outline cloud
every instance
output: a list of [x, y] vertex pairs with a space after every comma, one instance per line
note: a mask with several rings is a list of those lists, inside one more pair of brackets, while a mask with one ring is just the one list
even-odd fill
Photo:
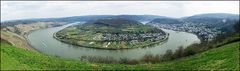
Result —
[[110, 15], [131, 14], [140, 15], [144, 14], [157, 15], [167, 16], [174, 17], [178, 17], [187, 16], [195, 14], [206, 13], [233, 13], [238, 14], [239, 12], [239, 2], [237, 1], [184, 1], [132, 1], [19, 1], [13, 2], [15, 1], [1, 1], [1, 20], [12, 20], [16, 19], [35, 18], [39, 18], [60, 17], [72, 16], [87, 15], [106, 15], [104, 14]]
[[185, 3], [184, 10], [185, 15], [195, 14], [208, 13], [219, 13], [217, 12], [230, 13], [239, 14], [239, 2], [235, 1], [217, 1], [219, 2], [211, 1], [198, 1], [194, 2], [188, 2], [186, 5]]

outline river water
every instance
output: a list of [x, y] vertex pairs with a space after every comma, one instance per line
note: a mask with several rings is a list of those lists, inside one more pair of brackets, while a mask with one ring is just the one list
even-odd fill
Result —
[[28, 41], [33, 47], [39, 51], [44, 54], [57, 56], [65, 58], [75, 59], [80, 60], [78, 59], [82, 56], [110, 56], [116, 59], [122, 58], [137, 59], [141, 58], [142, 57], [146, 54], [164, 54], [166, 50], [174, 50], [178, 49], [179, 46], [181, 46], [185, 47], [190, 45], [194, 43], [200, 43], [200, 41], [196, 35], [190, 33], [173, 31], [172, 30], [162, 29], [164, 31], [170, 34], [169, 37], [169, 39], [167, 41], [154, 46], [143, 48], [128, 49], [118, 50], [111, 50], [97, 49], [82, 47], [64, 43], [59, 41], [54, 38], [53, 39], [53, 34], [58, 31], [62, 29], [71, 25], [73, 24], [69, 24], [63, 26], [50, 28], [39, 30], [33, 32], [28, 35]]

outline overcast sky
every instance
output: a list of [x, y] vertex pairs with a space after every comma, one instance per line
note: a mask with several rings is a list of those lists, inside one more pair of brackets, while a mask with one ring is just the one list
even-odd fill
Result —
[[210, 13], [226, 13], [239, 14], [239, 2], [237, 1], [68, 1], [70, 2], [64, 1], [19, 1], [15, 2], [7, 1], [1, 1], [1, 21], [10, 20], [20, 19], [33, 18], [40, 18], [61, 17], [75, 16], [88, 15], [119, 15], [123, 14], [142, 15], [157, 15], [173, 17], [177, 17], [190, 16], [195, 14]]

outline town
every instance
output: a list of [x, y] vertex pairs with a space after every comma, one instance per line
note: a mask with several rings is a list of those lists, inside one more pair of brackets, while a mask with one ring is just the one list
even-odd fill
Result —
[[166, 34], [164, 33], [145, 33], [137, 34], [139, 33], [131, 34], [114, 34], [106, 33], [108, 34], [103, 34], [102, 37], [101, 41], [102, 40], [106, 41], [117, 40], [137, 40], [142, 39], [155, 38], [154, 40], [158, 40], [163, 38]]
[[197, 35], [201, 40], [202, 41], [209, 41], [213, 40], [213, 38], [217, 36], [219, 34], [224, 33], [220, 31], [219, 28], [210, 28], [205, 25], [206, 24], [198, 23], [199, 24], [193, 23], [185, 23], [183, 24], [168, 24], [154, 25], [155, 26], [159, 28], [169, 29], [171, 30], [178, 31], [182, 31], [192, 33]]

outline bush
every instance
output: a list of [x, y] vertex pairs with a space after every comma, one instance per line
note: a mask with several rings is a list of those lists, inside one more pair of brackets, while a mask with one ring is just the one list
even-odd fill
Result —
[[155, 55], [155, 56], [152, 54], [147, 54], [143, 56], [140, 60], [141, 62], [146, 63], [157, 63], [162, 62], [161, 56], [159, 55]]
[[173, 52], [172, 50], [167, 50], [165, 54], [163, 56], [162, 54], [161, 60], [164, 61], [168, 61], [174, 59]]
[[82, 56], [81, 55], [80, 60], [85, 61], [94, 62], [99, 63], [114, 64], [139, 64], [139, 61], [137, 60], [132, 59], [132, 60], [125, 58], [120, 58], [120, 60], [117, 60], [112, 57], [108, 56]]
[[184, 56], [184, 51], [185, 53], [183, 46], [181, 46], [174, 52], [173, 57], [176, 59], [178, 59]]
[[100, 63], [104, 63], [108, 64], [113, 63], [118, 63], [117, 60], [116, 60], [112, 57], [108, 56], [104, 57], [98, 56], [81, 56], [81, 58], [79, 58], [83, 61], [86, 61]]
[[119, 60], [118, 63], [123, 64], [131, 64], [131, 65], [135, 64], [139, 64], [139, 61], [137, 60], [132, 59], [132, 60], [125, 58], [120, 58], [120, 62]]
[[234, 28], [235, 32], [240, 33], [240, 24], [238, 20], [234, 26]]

